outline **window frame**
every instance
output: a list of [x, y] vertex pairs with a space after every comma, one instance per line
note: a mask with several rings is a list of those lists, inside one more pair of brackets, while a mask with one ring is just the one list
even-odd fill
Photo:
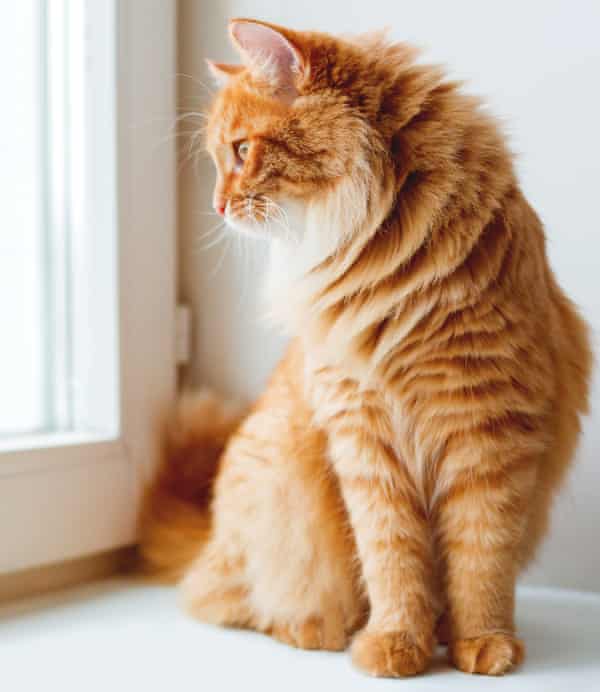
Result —
[[176, 119], [175, 77], [176, 73], [176, 3], [159, 0], [115, 1], [116, 25], [116, 113], [119, 376], [120, 427], [116, 437], [78, 433], [69, 433], [18, 439], [9, 450], [0, 452], [0, 574], [62, 561], [135, 543], [138, 508], [143, 488], [158, 455], [156, 417], [173, 399], [175, 390], [176, 230], [175, 146], [166, 135]]

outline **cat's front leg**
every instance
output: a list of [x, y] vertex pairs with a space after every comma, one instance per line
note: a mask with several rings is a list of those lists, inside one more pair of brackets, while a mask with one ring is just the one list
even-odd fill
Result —
[[449, 648], [450, 657], [456, 667], [466, 672], [493, 675], [502, 675], [521, 662], [524, 654], [523, 645], [515, 635], [514, 618], [514, 601], [515, 585], [520, 563], [520, 546], [526, 529], [529, 506], [536, 477], [537, 457], [525, 454], [510, 454], [508, 449], [500, 452], [497, 438], [494, 446], [481, 439], [463, 441], [450, 447], [448, 456], [442, 463], [440, 481], [445, 488], [434, 512], [444, 564], [445, 585], [448, 602], [451, 634]]
[[385, 411], [377, 409], [375, 398], [363, 393], [351, 392], [351, 385], [346, 383], [344, 406], [335, 412], [331, 410], [327, 425], [330, 455], [337, 474], [354, 531], [364, 579], [370, 603], [370, 616], [367, 626], [355, 637], [352, 648], [353, 660], [358, 667], [375, 676], [399, 677], [417, 674], [425, 669], [431, 657], [434, 644], [433, 577], [432, 549], [426, 516], [419, 502], [410, 476], [390, 446]]

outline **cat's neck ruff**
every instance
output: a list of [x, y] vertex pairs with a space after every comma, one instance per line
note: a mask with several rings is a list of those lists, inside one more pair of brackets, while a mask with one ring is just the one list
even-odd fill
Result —
[[[391, 359], [417, 326], [434, 319], [435, 312], [459, 311], [474, 305], [495, 279], [496, 264], [509, 254], [512, 244], [512, 232], [505, 226], [502, 198], [514, 189], [511, 169], [507, 166], [503, 176], [498, 175], [498, 193], [488, 204], [478, 207], [475, 218], [459, 205], [451, 213], [441, 217], [440, 210], [447, 210], [454, 193], [453, 187], [428, 205], [420, 203], [427, 189], [394, 200], [393, 190], [382, 190], [379, 204], [364, 209], [363, 224], [352, 227], [343, 205], [328, 204], [306, 208], [304, 231], [297, 244], [275, 242], [272, 248], [268, 288], [270, 314], [293, 336], [299, 337], [312, 360], [318, 364], [337, 367], [364, 385], [371, 385], [387, 375]], [[345, 238], [341, 244], [334, 245], [336, 235]], [[340, 234], [342, 228], [352, 228], [352, 233]]]
[[[339, 339], [333, 345], [322, 330], [322, 313], [328, 309], [328, 296], [334, 297], [337, 280], [351, 269], [354, 262], [369, 241], [380, 229], [393, 204], [393, 190], [391, 185], [375, 186], [369, 178], [355, 175], [342, 183], [330, 194], [315, 202], [304, 205], [283, 202], [282, 206], [294, 231], [289, 237], [296, 238], [296, 242], [282, 239], [272, 240], [270, 252], [270, 264], [265, 286], [268, 316], [290, 335], [301, 338], [307, 349], [318, 361], [329, 364], [338, 363], [350, 346]], [[344, 295], [336, 295], [336, 301], [344, 301]]]

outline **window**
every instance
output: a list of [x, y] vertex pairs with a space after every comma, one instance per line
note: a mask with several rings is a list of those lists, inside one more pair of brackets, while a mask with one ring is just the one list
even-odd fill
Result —
[[0, 259], [2, 313], [7, 324], [0, 378], [7, 394], [0, 400], [0, 435], [7, 444], [13, 436], [79, 432], [113, 438], [118, 428], [117, 372], [116, 213], [114, 73], [114, 21], [109, 4], [94, 12], [94, 28], [86, 33], [85, 2], [28, 0], [8, 6], [9, 19], [0, 30], [6, 55], [0, 68], [13, 96], [7, 100], [2, 150], [8, 153], [0, 162], [5, 202], [2, 207], [4, 229]]
[[14, 570], [125, 545], [134, 540], [136, 507], [146, 471], [154, 456], [153, 427], [156, 413], [172, 395], [174, 379], [174, 153], [166, 133], [174, 121], [174, 3], [140, 0], [124, 2], [91, 0], [23, 0], [0, 8], [0, 68], [5, 90], [0, 138], [0, 311], [3, 323], [0, 357], [0, 571]]

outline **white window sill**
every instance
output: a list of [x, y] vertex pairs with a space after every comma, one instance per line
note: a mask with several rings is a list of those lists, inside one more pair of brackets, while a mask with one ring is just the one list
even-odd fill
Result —
[[92, 444], [114, 440], [118, 437], [117, 432], [98, 432], [91, 431], [87, 432], [67, 432], [51, 433], [29, 434], [10, 437], [0, 438], [0, 453], [20, 452], [24, 451], [29, 452], [33, 450], [46, 449], [73, 445]]
[[449, 668], [441, 657], [428, 674], [408, 681], [380, 681], [367, 678], [352, 669], [348, 655], [298, 651], [279, 644], [262, 635], [208, 626], [193, 621], [178, 609], [175, 589], [127, 583], [121, 580], [111, 580], [49, 596], [40, 597], [0, 608], [0, 666], [3, 688], [22, 691], [53, 690], [85, 692], [121, 690], [205, 690], [213, 692], [247, 689], [276, 690], [334, 690], [397, 689], [451, 691], [506, 689], [551, 692], [600, 690], [600, 595], [523, 587], [519, 595], [519, 626], [528, 646], [528, 661], [521, 669], [501, 681], [477, 676], [467, 676]]

